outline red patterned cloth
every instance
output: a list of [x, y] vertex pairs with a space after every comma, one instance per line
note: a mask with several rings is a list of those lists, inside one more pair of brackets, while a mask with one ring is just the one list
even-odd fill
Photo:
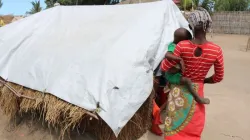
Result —
[[[203, 104], [196, 104], [195, 107], [194, 113], [191, 119], [187, 125], [182, 130], [175, 134], [170, 136], [165, 136], [165, 140], [201, 140], [201, 135], [204, 128], [205, 122], [205, 105]], [[202, 98], [204, 95], [203, 91], [204, 85], [203, 83], [198, 83], [199, 86], [198, 93]]]

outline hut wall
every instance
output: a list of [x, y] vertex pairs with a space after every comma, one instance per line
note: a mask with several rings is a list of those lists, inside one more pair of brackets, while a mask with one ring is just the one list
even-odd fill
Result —
[[212, 20], [213, 18], [213, 29], [212, 29], [214, 33], [218, 33], [235, 34], [250, 34], [250, 11], [232, 11], [228, 12], [219, 12], [213, 13]]

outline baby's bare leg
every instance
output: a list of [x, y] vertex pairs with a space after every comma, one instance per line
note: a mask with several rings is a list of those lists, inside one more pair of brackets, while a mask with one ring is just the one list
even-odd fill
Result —
[[194, 98], [197, 103], [205, 104], [209, 104], [210, 102], [211, 101], [207, 98], [203, 98], [199, 96], [197, 92], [196, 92], [192, 86], [192, 81], [189, 79], [185, 77], [182, 77], [181, 80], [181, 84], [182, 84], [186, 85], [189, 91], [190, 91]]

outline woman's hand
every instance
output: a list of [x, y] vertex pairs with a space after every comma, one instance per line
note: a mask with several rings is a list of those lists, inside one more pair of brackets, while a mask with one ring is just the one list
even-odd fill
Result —
[[205, 78], [204, 80], [204, 84], [212, 84], [216, 82], [213, 81], [213, 77], [212, 76], [208, 78]]

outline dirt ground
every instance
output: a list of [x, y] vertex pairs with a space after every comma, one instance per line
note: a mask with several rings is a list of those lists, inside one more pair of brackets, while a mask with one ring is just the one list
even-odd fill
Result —
[[[225, 78], [223, 82], [219, 84], [213, 85], [205, 85], [205, 95], [210, 98], [211, 104], [206, 107], [206, 125], [203, 134], [202, 140], [250, 140], [250, 134], [249, 132], [250, 128], [250, 110], [247, 108], [250, 107], [250, 85], [248, 81], [250, 78], [250, 50], [246, 53], [246, 45], [248, 36], [232, 35], [218, 35], [214, 34], [212, 38], [209, 35], [208, 39], [214, 42], [222, 47], [224, 51], [225, 61]], [[57, 140], [58, 136], [54, 133], [45, 128], [40, 125], [31, 125], [28, 123], [21, 124], [17, 129], [13, 129], [7, 126], [7, 119], [0, 112], [0, 140]], [[139, 140], [163, 140], [163, 137], [159, 137], [152, 134], [148, 132]], [[91, 140], [90, 135], [82, 136], [73, 135], [72, 140]], [[211, 70], [209, 74], [211, 75], [213, 71]]]

